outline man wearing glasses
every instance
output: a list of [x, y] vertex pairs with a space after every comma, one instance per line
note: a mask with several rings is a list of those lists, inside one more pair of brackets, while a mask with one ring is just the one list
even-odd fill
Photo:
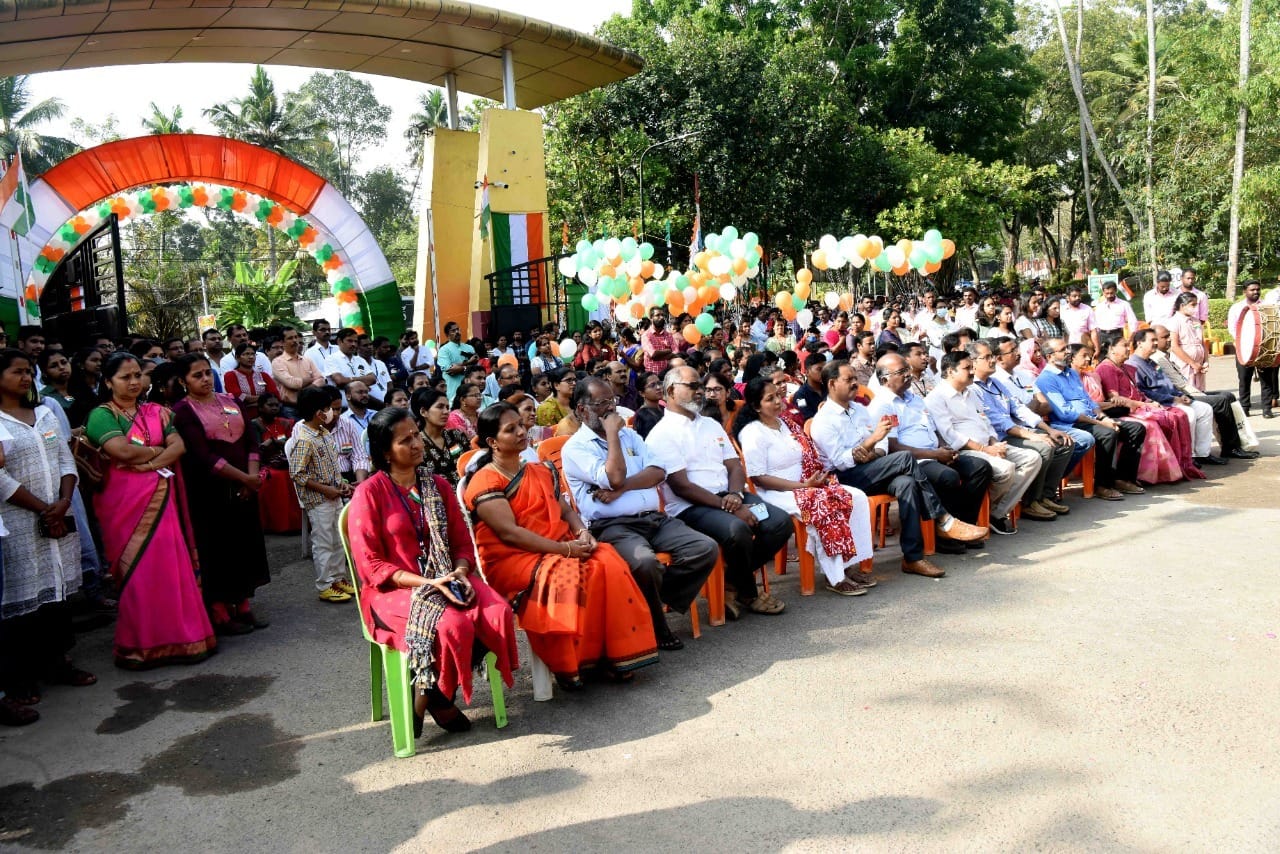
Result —
[[770, 593], [758, 593], [754, 575], [784, 547], [792, 532], [791, 517], [780, 509], [766, 503], [753, 494], [745, 493], [745, 469], [719, 421], [700, 415], [704, 399], [703, 387], [695, 370], [688, 367], [671, 368], [662, 381], [667, 411], [645, 439], [651, 461], [668, 474], [662, 488], [666, 512], [720, 544], [724, 559], [726, 612], [729, 619], [737, 619], [742, 609], [761, 614], [780, 614], [786, 606]]
[[902, 572], [933, 578], [943, 577], [946, 572], [925, 558], [921, 522], [927, 519], [935, 520], [940, 535], [963, 543], [980, 541], [986, 538], [986, 530], [957, 519], [946, 509], [925, 473], [908, 451], [889, 452], [887, 436], [894, 426], [892, 417], [883, 417], [874, 423], [865, 408], [853, 400], [856, 384], [853, 370], [846, 361], [832, 361], [823, 370], [823, 379], [827, 386], [827, 399], [819, 408], [811, 426], [812, 438], [823, 464], [835, 473], [840, 482], [860, 489], [867, 495], [893, 495], [898, 501], [901, 530], [900, 541], [903, 554]]
[[1059, 514], [1067, 514], [1070, 509], [1056, 500], [1058, 485], [1077, 460], [1076, 448], [1068, 435], [1054, 428], [1014, 397], [1013, 392], [996, 378], [996, 347], [1010, 347], [1016, 352], [1016, 345], [1007, 339], [989, 339], [969, 345], [974, 367], [974, 389], [999, 440], [1015, 447], [1038, 454], [1042, 462], [1041, 470], [1024, 495], [1023, 516], [1034, 520], [1051, 521]]
[[[633, 429], [626, 427], [616, 409], [613, 385], [594, 376], [578, 383], [573, 395], [573, 408], [582, 426], [564, 446], [562, 458], [565, 476], [581, 517], [597, 541], [612, 545], [626, 561], [649, 606], [659, 648], [670, 651], [684, 647], [668, 626], [663, 605], [683, 613], [688, 610], [714, 567], [719, 548], [713, 540], [662, 512], [657, 486], [666, 478], [662, 469], [652, 461], [645, 443]], [[672, 556], [669, 565], [663, 566], [655, 556], [662, 551]]]
[[[875, 424], [887, 419], [893, 423], [887, 435], [889, 453], [907, 451], [914, 459], [917, 466], [925, 475], [945, 508], [959, 518], [972, 524], [977, 520], [982, 501], [992, 480], [992, 467], [981, 459], [960, 455], [952, 449], [939, 446], [936, 429], [925, 405], [925, 397], [909, 387], [911, 374], [909, 365], [900, 354], [888, 353], [877, 363], [876, 374], [883, 391], [877, 394], [868, 408], [869, 417]], [[938, 550], [945, 553], [963, 553], [965, 545], [944, 535], [939, 537]], [[980, 540], [973, 543], [973, 548], [982, 544]]]
[[[1052, 410], [1048, 421], [1055, 428], [1068, 434], [1083, 455], [1090, 447], [1097, 446], [1095, 469], [1098, 485], [1094, 495], [1103, 500], [1115, 501], [1122, 500], [1122, 494], [1140, 494], [1144, 491], [1134, 483], [1146, 430], [1140, 422], [1129, 420], [1117, 421], [1105, 416], [1099, 407], [1088, 395], [1079, 376], [1070, 366], [1070, 348], [1065, 340], [1054, 338], [1045, 342], [1046, 365], [1038, 377], [1035, 386], [1048, 400]], [[1115, 464], [1117, 445], [1120, 452], [1119, 461]]]

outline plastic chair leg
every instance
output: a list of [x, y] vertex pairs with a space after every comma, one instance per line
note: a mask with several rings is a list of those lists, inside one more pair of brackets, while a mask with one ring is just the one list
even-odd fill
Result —
[[933, 556], [936, 552], [935, 523], [933, 520], [921, 520], [921, 531], [924, 547], [924, 552], [925, 556]]
[[485, 655], [486, 668], [494, 709], [496, 729], [506, 728], [508, 720], [505, 702], [504, 688], [501, 675], [496, 666], [497, 657], [495, 653], [490, 652]]
[[704, 587], [708, 601], [709, 615], [708, 622], [713, 626], [721, 626], [725, 624], [725, 578], [723, 556], [720, 555]]
[[774, 562], [775, 575], [785, 575], [787, 570], [787, 550], [785, 546], [776, 554]]
[[394, 753], [399, 758], [411, 757], [417, 752], [413, 731], [413, 717], [412, 688], [409, 677], [407, 659], [402, 653], [391, 648], [384, 648], [384, 655]]
[[553, 699], [553, 676], [547, 664], [531, 650], [530, 655], [531, 672], [534, 691], [534, 700], [538, 702], [549, 701]]
[[816, 587], [815, 572], [815, 557], [807, 550], [807, 542], [808, 538], [806, 526], [798, 520], [793, 519], [793, 523], [798, 557], [800, 581], [800, 591], [802, 596], [809, 596], [814, 595]]
[[382, 720], [384, 715], [383, 698], [383, 654], [380, 646], [373, 642], [369, 642], [370, 683], [371, 687], [371, 720], [375, 722]]
[[982, 504], [980, 508], [977, 520], [975, 524], [979, 527], [984, 528], [989, 528], [990, 524], [990, 513], [991, 505], [989, 492], [984, 495]]
[[697, 597], [695, 596], [694, 600], [691, 602], [688, 614], [690, 622], [691, 633], [694, 639], [699, 639], [701, 636]]
[[1096, 448], [1090, 448], [1082, 460], [1082, 472], [1083, 494], [1085, 498], [1093, 498], [1095, 491], [1096, 455]]

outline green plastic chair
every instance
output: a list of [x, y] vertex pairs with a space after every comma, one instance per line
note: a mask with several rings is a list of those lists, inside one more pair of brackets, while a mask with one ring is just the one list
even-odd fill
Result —
[[[413, 732], [413, 713], [412, 692], [407, 655], [394, 648], [374, 641], [364, 622], [359, 599], [360, 585], [352, 557], [347, 526], [348, 507], [343, 507], [339, 522], [339, 532], [346, 559], [354, 581], [356, 607], [362, 633], [369, 645], [369, 658], [371, 689], [371, 720], [376, 722], [383, 719], [383, 684], [385, 679], [387, 696], [390, 713], [394, 754], [398, 758], [407, 758], [416, 755], [416, 744]], [[506, 728], [508, 721], [501, 675], [496, 666], [497, 656], [489, 651], [484, 658], [493, 701], [496, 729]]]

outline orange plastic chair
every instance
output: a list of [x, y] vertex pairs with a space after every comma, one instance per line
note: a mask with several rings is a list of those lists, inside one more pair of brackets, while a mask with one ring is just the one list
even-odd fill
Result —
[[561, 459], [564, 445], [571, 436], [555, 436], [543, 440], [538, 446], [537, 451], [540, 460], [553, 462], [558, 468], [561, 467]]
[[1085, 498], [1093, 498], [1095, 491], [1096, 456], [1096, 446], [1090, 448], [1082, 458], [1073, 471], [1067, 473], [1060, 485], [1060, 491], [1065, 490], [1074, 475], [1079, 474], [1083, 485], [1083, 494]]

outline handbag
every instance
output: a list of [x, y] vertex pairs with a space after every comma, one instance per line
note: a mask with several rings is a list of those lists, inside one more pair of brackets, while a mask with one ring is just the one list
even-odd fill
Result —
[[71, 442], [71, 449], [81, 483], [93, 490], [99, 489], [110, 465], [110, 460], [104, 453], [83, 436], [74, 436]]

